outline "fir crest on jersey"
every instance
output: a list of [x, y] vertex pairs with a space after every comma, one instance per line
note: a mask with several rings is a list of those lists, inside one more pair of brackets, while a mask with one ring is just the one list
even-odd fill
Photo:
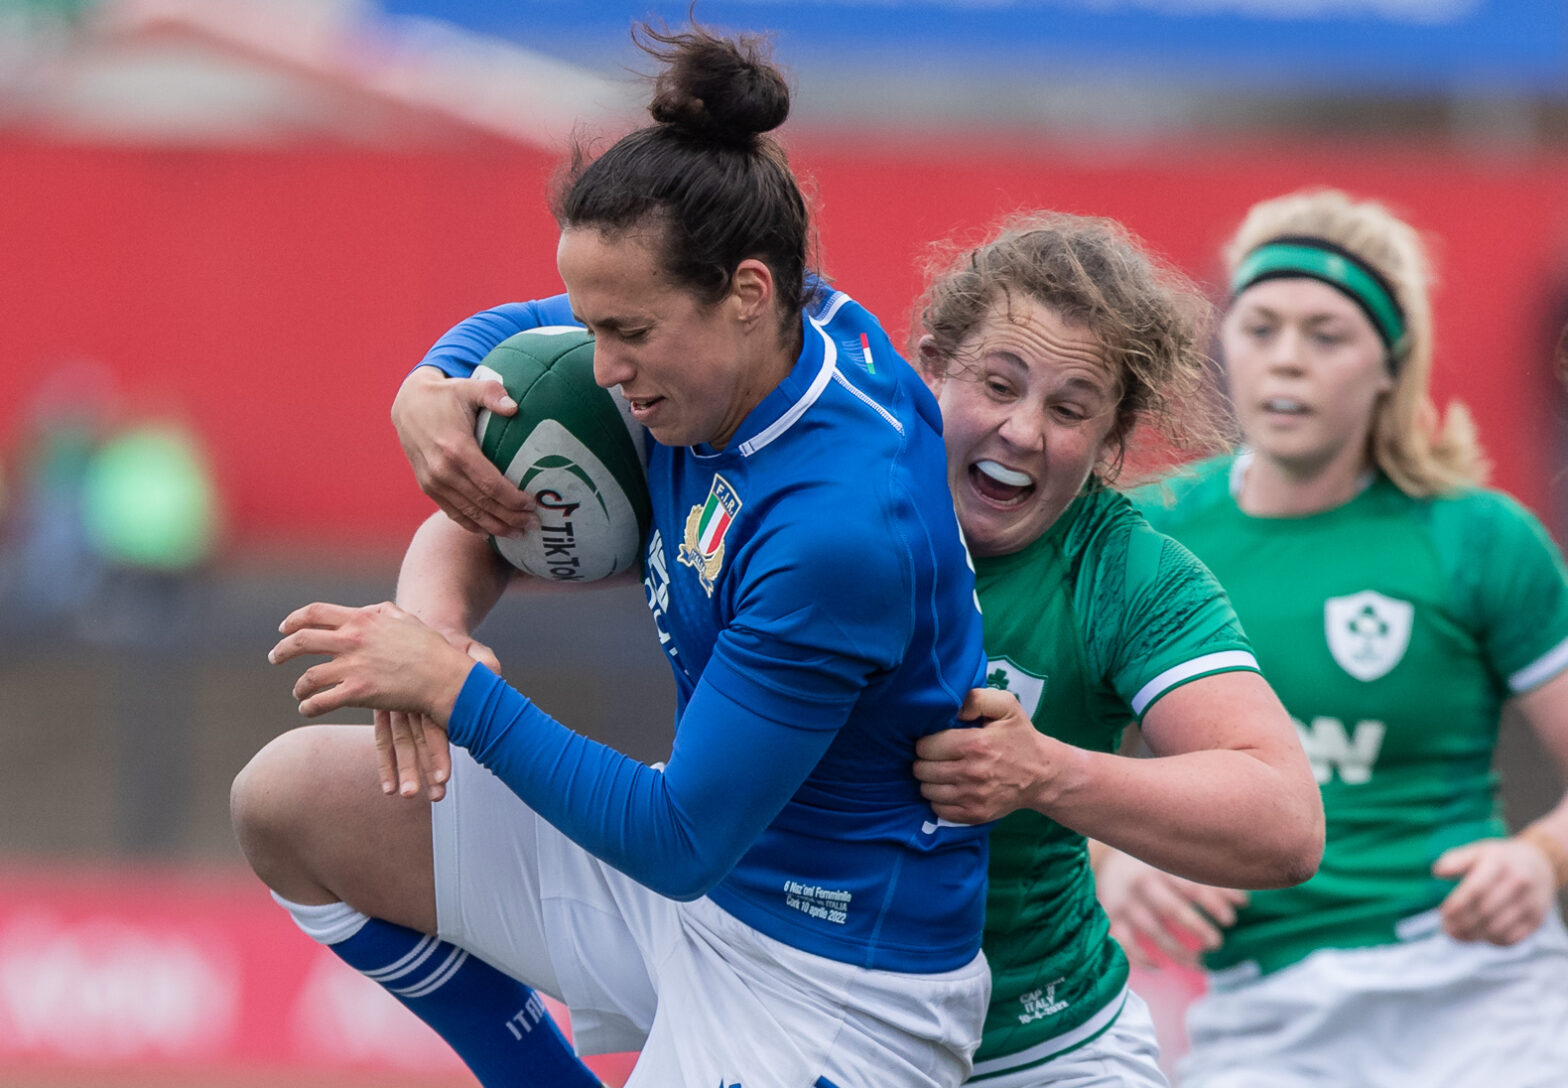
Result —
[[684, 539], [678, 551], [677, 561], [696, 570], [704, 591], [710, 598], [724, 559], [725, 537], [743, 504], [734, 488], [723, 476], [715, 474], [705, 502], [692, 507], [685, 522]]

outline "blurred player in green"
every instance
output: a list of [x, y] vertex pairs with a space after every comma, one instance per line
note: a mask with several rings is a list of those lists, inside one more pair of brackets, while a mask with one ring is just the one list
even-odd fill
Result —
[[[975, 564], [991, 688], [971, 699], [993, 723], [924, 737], [915, 770], [938, 817], [966, 823], [1002, 818], [992, 832], [984, 948], [992, 973], [992, 1000], [970, 1084], [1007, 1088], [1059, 1085], [1147, 1088], [1164, 1085], [1148, 1010], [1127, 988], [1128, 964], [1096, 900], [1085, 835], [1109, 842], [1175, 873], [1244, 887], [1282, 887], [1310, 876], [1321, 850], [1322, 817], [1310, 769], [1283, 708], [1263, 678], [1224, 592], [1191, 553], [1153, 530], [1107, 479], [1114, 476], [1136, 425], [1202, 436], [1207, 304], [1185, 279], [1156, 265], [1121, 228], [1105, 220], [1046, 214], [1018, 221], [934, 274], [923, 301], [915, 354], [941, 406], [950, 489]], [[1113, 754], [1126, 723], [1137, 720], [1156, 759], [1129, 759]]]
[[[1568, 1084], [1568, 944], [1554, 898], [1568, 877], [1568, 800], [1511, 838], [1500, 819], [1492, 758], [1505, 706], [1531, 725], [1556, 763], [1568, 765], [1568, 581], [1558, 551], [1536, 520], [1509, 497], [1478, 486], [1483, 464], [1467, 414], [1455, 406], [1441, 419], [1427, 393], [1434, 349], [1427, 258], [1418, 233], [1378, 204], [1320, 190], [1269, 200], [1252, 208], [1227, 251], [1232, 296], [1220, 338], [1246, 449], [1203, 465], [1147, 496], [1146, 514], [1205, 561], [1227, 589], [1268, 677], [1290, 711], [1316, 772], [1327, 817], [1327, 847], [1317, 876], [1299, 887], [1250, 895], [1201, 888], [1113, 852], [1100, 865], [1101, 898], [1129, 950], [1146, 941], [1179, 958], [1192, 943], [1204, 945], [1209, 991], [1189, 1012], [1191, 1051], [1180, 1068], [1183, 1087], [1483, 1085], [1511, 1088]], [[1195, 905], [1224, 928], [1193, 917]]]

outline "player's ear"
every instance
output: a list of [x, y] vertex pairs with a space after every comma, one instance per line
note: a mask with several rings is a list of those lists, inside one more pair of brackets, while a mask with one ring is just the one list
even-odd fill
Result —
[[918, 370], [933, 395], [939, 395], [946, 378], [948, 366], [948, 359], [938, 348], [934, 336], [928, 333], [921, 336], [917, 342]]
[[771, 313], [775, 296], [775, 284], [772, 272], [765, 262], [749, 257], [738, 265], [732, 279], [730, 291], [730, 298], [741, 321], [749, 324]]

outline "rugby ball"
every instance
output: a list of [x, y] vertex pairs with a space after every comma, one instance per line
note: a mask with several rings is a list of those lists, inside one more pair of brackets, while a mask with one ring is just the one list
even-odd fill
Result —
[[651, 518], [647, 488], [645, 436], [619, 392], [598, 387], [593, 378], [593, 342], [584, 330], [571, 326], [548, 326], [516, 334], [495, 347], [475, 370], [473, 376], [501, 381], [519, 408], [511, 418], [482, 410], [475, 425], [482, 453], [513, 483], [536, 498], [540, 526], [515, 538], [492, 538], [493, 547], [514, 567], [540, 578], [569, 583], [595, 581], [637, 567]]

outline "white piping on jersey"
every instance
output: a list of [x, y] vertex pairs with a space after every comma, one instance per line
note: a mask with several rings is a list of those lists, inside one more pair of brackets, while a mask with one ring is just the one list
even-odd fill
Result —
[[940, 827], [969, 827], [970, 825], [938, 817], [936, 821], [925, 821], [922, 825], [922, 833], [927, 835], [934, 834]]
[[1512, 693], [1519, 694], [1534, 688], [1554, 676], [1568, 665], [1568, 637], [1530, 664], [1510, 675], [1507, 682]]
[[[1231, 466], [1228, 478], [1228, 487], [1231, 497], [1239, 503], [1246, 474], [1254, 459], [1254, 451], [1249, 447], [1244, 446], [1239, 449]], [[1366, 469], [1356, 478], [1354, 497], [1369, 488], [1376, 478], [1375, 472], [1371, 469]]]
[[1247, 669], [1261, 672], [1253, 654], [1242, 650], [1214, 652], [1188, 661], [1162, 672], [1143, 686], [1131, 701], [1131, 708], [1138, 716], [1156, 698], [1179, 683], [1211, 672]]
[[984, 1077], [1006, 1072], [1050, 1058], [1091, 1038], [1106, 1028], [1118, 1018], [1126, 1004], [1128, 989], [1125, 984], [1121, 991], [1085, 1022], [1077, 1027], [1017, 1052], [974, 1063], [970, 1080], [965, 1084], [972, 1084]]
[[835, 371], [833, 376], [834, 380], [875, 411], [901, 435], [905, 434], [904, 429], [898, 419], [889, 411], [848, 380], [841, 371]]
[[825, 345], [823, 363], [804, 395], [777, 420], [755, 436], [738, 447], [741, 456], [750, 456], [782, 435], [818, 399], [836, 372], [837, 351], [835, 343], [816, 318], [808, 318], [812, 326], [822, 337]]
[[828, 300], [826, 307], [811, 319], [824, 325], [830, 322], [844, 304], [849, 301], [849, 297], [844, 291], [834, 291]]
[[1237, 453], [1232, 463], [1228, 478], [1228, 489], [1232, 498], [1236, 500], [1240, 499], [1242, 488], [1247, 470], [1253, 458], [1253, 454], [1250, 448], [1242, 447]]

